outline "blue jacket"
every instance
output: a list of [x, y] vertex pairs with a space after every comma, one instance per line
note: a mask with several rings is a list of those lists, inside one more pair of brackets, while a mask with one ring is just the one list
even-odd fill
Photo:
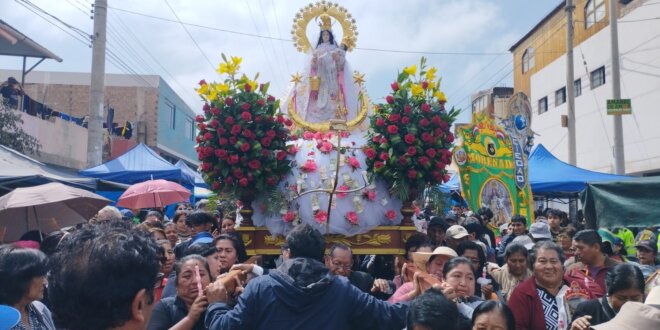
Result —
[[208, 329], [302, 329], [327, 330], [346, 329], [357, 322], [366, 328], [389, 329], [401, 329], [405, 327], [407, 304], [389, 304], [357, 289], [344, 277], [331, 275], [321, 261], [304, 258], [295, 258], [285, 262], [278, 269], [250, 281], [238, 300], [238, 304], [232, 309], [224, 303], [213, 303], [208, 308], [205, 322]]

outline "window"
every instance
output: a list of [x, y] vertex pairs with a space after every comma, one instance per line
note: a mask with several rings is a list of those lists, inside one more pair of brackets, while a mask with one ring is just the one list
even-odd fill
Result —
[[525, 73], [534, 67], [535, 62], [534, 61], [534, 48], [530, 47], [528, 48], [527, 48], [523, 54], [522, 59], [522, 72]]
[[473, 110], [473, 114], [480, 113], [481, 113], [487, 110], [488, 102], [488, 95], [483, 95], [473, 101], [473, 106], [472, 104]]
[[538, 113], [541, 114], [547, 112], [548, 108], [547, 96], [538, 101]]
[[195, 136], [194, 123], [193, 119], [189, 117], [186, 117], [185, 126], [184, 131], [185, 129], [186, 138], [190, 140], [194, 140]]
[[167, 100], [165, 102], [167, 109], [168, 128], [175, 129], [176, 113], [176, 106], [172, 103]]
[[581, 79], [578, 79], [574, 81], [574, 93], [575, 97], [577, 97], [581, 95], [582, 93], [581, 83]]
[[600, 21], [605, 18], [606, 12], [605, 4], [605, 0], [588, 0], [585, 9], [585, 29], [587, 29], [594, 25], [595, 23]]
[[556, 91], [555, 94], [555, 105], [556, 107], [566, 102], [566, 89], [567, 88], [563, 87], [562, 88]]
[[601, 67], [591, 72], [590, 76], [591, 80], [591, 89], [594, 89], [600, 86], [605, 84], [605, 70], [604, 66], [601, 66]]

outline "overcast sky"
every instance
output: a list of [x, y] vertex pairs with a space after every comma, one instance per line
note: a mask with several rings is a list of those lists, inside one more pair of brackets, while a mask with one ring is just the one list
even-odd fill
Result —
[[[214, 71], [222, 53], [243, 57], [243, 71], [251, 75], [260, 71], [260, 81], [271, 81], [273, 95], [281, 96], [288, 87], [291, 74], [302, 70], [304, 57], [294, 49], [291, 42], [255, 37], [254, 35], [289, 40], [294, 15], [308, 1], [257, 0], [109, 0], [108, 23], [108, 47], [129, 69], [121, 66], [117, 60], [107, 62], [106, 73], [125, 73], [130, 70], [138, 73], [160, 75], [196, 111], [200, 111], [200, 102], [193, 89], [200, 79], [215, 80], [219, 77]], [[359, 33], [357, 47], [381, 50], [355, 50], [347, 56], [353, 68], [366, 74], [366, 87], [373, 101], [382, 101], [398, 70], [419, 60], [421, 52], [444, 53], [425, 55], [443, 78], [443, 88], [451, 105], [466, 109], [459, 121], [469, 121], [469, 95], [475, 91], [496, 86], [512, 86], [512, 56], [507, 50], [562, 1], [556, 0], [396, 0], [371, 0], [367, 1], [339, 1], [356, 19]], [[75, 34], [60, 23], [52, 24], [26, 8], [33, 4], [74, 27], [88, 33], [92, 31], [93, 21], [89, 18], [90, 0], [2, 0], [2, 14], [0, 18], [62, 58], [64, 62], [46, 61], [35, 70], [89, 72], [91, 67], [91, 48], [55, 26]], [[21, 69], [21, 59], [0, 56], [0, 69]], [[175, 12], [181, 22], [203, 26], [186, 25], [195, 42], [188, 35], [177, 19]], [[318, 30], [309, 28], [310, 36], [316, 38]]]

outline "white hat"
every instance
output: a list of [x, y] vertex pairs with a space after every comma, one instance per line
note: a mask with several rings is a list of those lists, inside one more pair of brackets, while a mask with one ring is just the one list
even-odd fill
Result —
[[459, 225], [454, 225], [450, 227], [449, 227], [446, 232], [446, 236], [447, 236], [454, 239], [460, 239], [469, 235], [468, 231], [463, 226]]
[[622, 306], [619, 312], [614, 318], [607, 322], [602, 324], [591, 326], [595, 329], [600, 330], [620, 330], [655, 329], [660, 329], [660, 310], [651, 306], [636, 302], [629, 301]]
[[649, 293], [645, 301], [645, 304], [648, 305], [658, 308], [660, 308], [660, 286], [655, 286]]

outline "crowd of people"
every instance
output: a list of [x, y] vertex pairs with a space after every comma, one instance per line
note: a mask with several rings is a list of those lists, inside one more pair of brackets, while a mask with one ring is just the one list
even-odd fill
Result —
[[108, 206], [79, 228], [47, 234], [28, 232], [20, 241], [0, 246], [0, 306], [0, 327], [10, 321], [5, 309], [11, 307], [21, 316], [15, 324], [6, 325], [8, 329], [408, 329], [573, 329], [660, 329], [660, 269], [657, 228], [576, 228], [561, 210], [549, 209], [538, 215], [533, 223], [518, 214], [493, 231], [492, 212], [485, 207], [474, 212], [456, 206], [446, 215], [420, 215], [424, 230], [406, 238], [403, 256], [354, 255], [350, 246], [338, 243], [327, 246], [325, 237], [310, 225], [298, 225], [287, 235], [279, 256], [249, 258], [241, 236], [236, 231], [236, 213], [208, 212], [205, 206], [181, 203], [170, 220], [159, 210], [119, 210]]

